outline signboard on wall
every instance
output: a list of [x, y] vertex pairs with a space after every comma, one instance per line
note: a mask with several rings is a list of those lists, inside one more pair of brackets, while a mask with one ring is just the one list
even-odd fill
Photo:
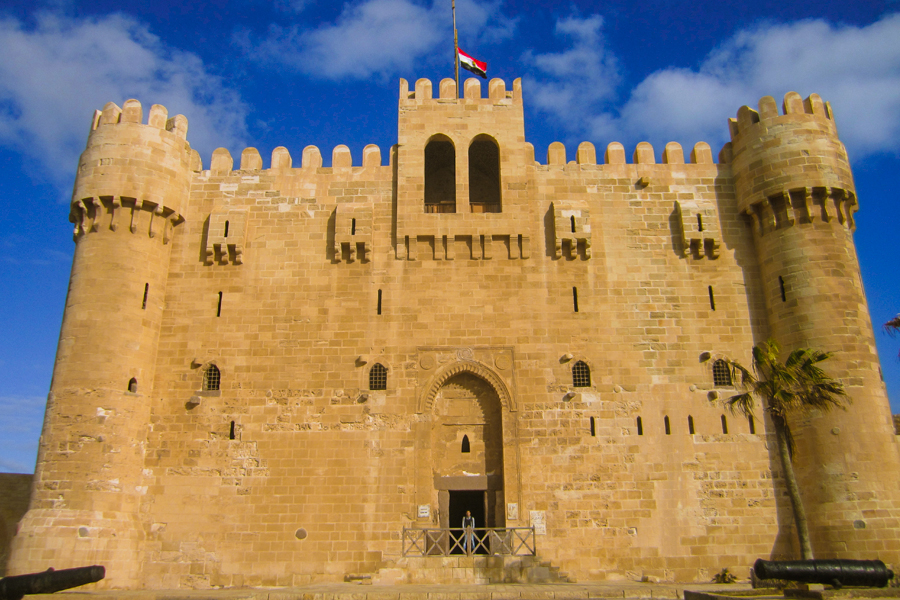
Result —
[[530, 511], [530, 521], [535, 530], [535, 535], [546, 535], [545, 511]]

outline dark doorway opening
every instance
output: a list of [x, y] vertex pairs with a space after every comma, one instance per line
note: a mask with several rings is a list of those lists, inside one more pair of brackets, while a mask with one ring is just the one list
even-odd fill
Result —
[[[449, 490], [449, 506], [448, 510], [449, 526], [453, 529], [457, 529], [461, 540], [462, 532], [462, 524], [466, 511], [470, 511], [475, 521], [476, 537], [483, 537], [484, 533], [483, 528], [487, 526], [485, 504], [486, 492], [482, 490]], [[451, 554], [464, 554], [463, 548], [456, 548]], [[482, 548], [477, 548], [476, 554], [487, 554], [486, 550]]]

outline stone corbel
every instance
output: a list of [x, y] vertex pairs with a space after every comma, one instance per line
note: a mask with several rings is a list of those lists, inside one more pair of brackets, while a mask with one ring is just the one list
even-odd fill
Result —
[[[158, 218], [163, 216], [163, 212], [164, 208], [162, 205], [156, 205], [154, 209], [150, 213], [150, 220], [148, 232], [150, 238], [155, 238], [156, 232], [154, 226], [155, 222]], [[165, 222], [163, 222], [162, 227], [165, 228]]]
[[103, 212], [103, 204], [100, 197], [92, 197], [90, 200], [93, 212], [93, 217], [89, 231], [94, 232], [99, 230], [100, 223]]
[[121, 201], [121, 197], [117, 196], [113, 196], [111, 202], [111, 206], [110, 213], [111, 211], [110, 223], [109, 227], [111, 231], [117, 231], [117, 226], [116, 219], [122, 204]]
[[129, 229], [131, 233], [136, 233], [138, 224], [139, 214], [141, 207], [141, 202], [139, 199], [135, 199], [132, 207], [131, 216], [131, 220], [130, 224]]

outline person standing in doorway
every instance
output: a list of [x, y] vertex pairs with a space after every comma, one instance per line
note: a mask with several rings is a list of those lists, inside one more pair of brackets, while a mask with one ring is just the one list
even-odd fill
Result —
[[465, 539], [465, 549], [467, 555], [471, 555], [473, 551], [474, 532], [475, 522], [474, 517], [472, 517], [471, 512], [467, 510], [462, 523]]

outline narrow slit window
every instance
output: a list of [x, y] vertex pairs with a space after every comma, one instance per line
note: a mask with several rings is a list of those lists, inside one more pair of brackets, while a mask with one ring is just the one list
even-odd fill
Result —
[[470, 443], [469, 439], [467, 435], [464, 435], [462, 440], [461, 447], [461, 453], [470, 453]]
[[596, 428], [595, 417], [591, 416], [593, 417], [590, 417], [590, 433], [591, 437], [595, 437], [596, 435]]
[[380, 288], [377, 293], [377, 315], [381, 315], [382, 313], [382, 291]]
[[665, 416], [664, 419], [665, 435], [670, 435], [671, 433], [670, 420], [668, 416]]
[[780, 295], [781, 295], [782, 302], [786, 302], [786, 291], [785, 284], [784, 280], [782, 276], [779, 276]]
[[146, 309], [147, 305], [149, 289], [149, 283], [145, 283], [142, 302], [142, 309]]
[[571, 225], [571, 232], [574, 233], [576, 232], [576, 226], [575, 217], [573, 216], [570, 217]]
[[574, 287], [572, 288], [573, 298], [574, 312], [579, 312], [578, 301], [578, 296], [577, 287], [572, 286]]
[[387, 369], [379, 363], [376, 363], [371, 369], [369, 375], [369, 389], [375, 391], [382, 390], [386, 390], [387, 374]]
[[642, 420], [640, 416], [636, 417], [636, 421], [637, 435], [642, 436], [643, 434]]
[[695, 432], [694, 421], [692, 416], [688, 416], [688, 424], [689, 434], [694, 436]]
[[223, 237], [227, 238], [228, 237], [229, 229], [229, 221], [227, 220], [226, 219], [224, 229], [224, 233]]
[[748, 415], [748, 419], [749, 429], [750, 434], [754, 434], [756, 433], [755, 426], [755, 421], [752, 415]]
[[356, 220], [357, 219], [353, 218], [351, 220], [351, 235], [355, 235], [356, 231]]
[[722, 432], [724, 434], [728, 434], [727, 417], [724, 415], [721, 416]]
[[222, 291], [218, 292], [218, 299], [216, 316], [219, 317], [221, 316], [221, 314], [223, 293]]
[[591, 387], [591, 375], [589, 366], [582, 361], [577, 361], [572, 368], [573, 386], [576, 387]]
[[137, 393], [137, 386], [138, 386], [136, 378], [131, 378], [128, 383], [128, 391], [132, 393]]
[[708, 286], [708, 290], [710, 306], [711, 310], [715, 311], [716, 310], [715, 303], [713, 288], [712, 286]]
[[731, 371], [726, 361], [719, 359], [713, 363], [713, 378], [715, 387], [729, 387], [733, 385], [731, 375]]
[[701, 233], [702, 232], [704, 231], [702, 219], [702, 215], [698, 214], [697, 213], [698, 229]]
[[232, 420], [230, 423], [229, 439], [231, 440], [235, 440], [235, 421]]
[[204, 373], [203, 380], [202, 391], [216, 391], [220, 390], [221, 380], [221, 375], [220, 371], [216, 365], [209, 365], [209, 366]]

